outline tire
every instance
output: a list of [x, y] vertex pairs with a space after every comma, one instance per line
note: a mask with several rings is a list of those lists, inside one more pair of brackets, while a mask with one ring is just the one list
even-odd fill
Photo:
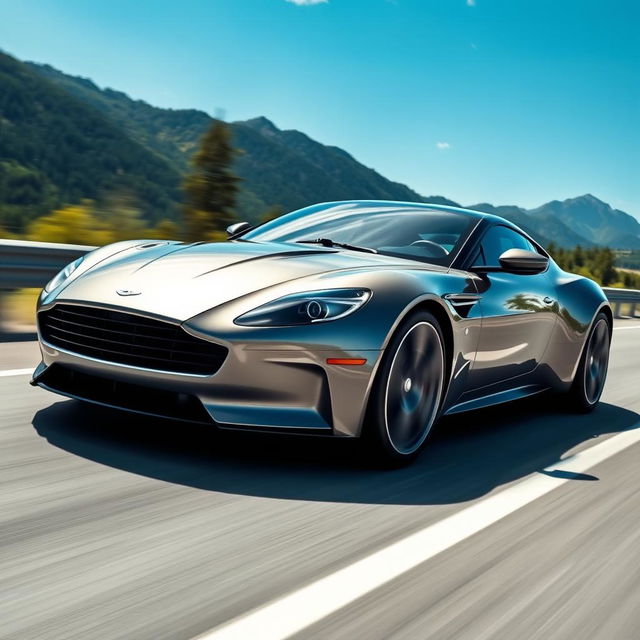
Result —
[[368, 456], [377, 464], [389, 468], [396, 468], [410, 463], [416, 458], [424, 444], [438, 416], [443, 396], [445, 371], [445, 353], [443, 336], [439, 324], [433, 315], [425, 311], [419, 311], [411, 314], [403, 320], [389, 342], [375, 380], [368, 407], [364, 436]]
[[585, 344], [574, 380], [568, 394], [569, 408], [575, 412], [584, 413], [592, 411], [598, 404], [605, 384], [608, 367], [609, 353], [611, 337], [611, 327], [607, 316], [599, 312], [594, 321]]

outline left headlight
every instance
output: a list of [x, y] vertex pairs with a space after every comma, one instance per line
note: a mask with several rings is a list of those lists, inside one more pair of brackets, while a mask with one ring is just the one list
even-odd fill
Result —
[[371, 298], [371, 290], [358, 288], [356, 289], [337, 289], [305, 292], [284, 296], [241, 315], [233, 321], [237, 325], [257, 327], [261, 326], [270, 327], [301, 325], [330, 321], [345, 317], [363, 306]]
[[81, 256], [63, 269], [51, 280], [44, 286], [44, 291], [48, 293], [57, 288], [67, 280], [84, 260], [84, 256]]

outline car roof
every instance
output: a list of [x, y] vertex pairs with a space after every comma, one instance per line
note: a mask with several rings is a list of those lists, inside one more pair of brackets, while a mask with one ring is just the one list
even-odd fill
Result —
[[470, 218], [479, 219], [487, 219], [495, 222], [506, 223], [513, 226], [509, 221], [497, 216], [483, 212], [454, 206], [417, 202], [412, 202], [377, 200], [347, 200], [343, 201], [334, 201], [322, 203], [328, 207], [348, 205], [353, 205], [355, 207], [363, 206], [405, 210], [409, 208], [413, 208], [423, 210], [432, 210], [449, 212], [463, 214]]

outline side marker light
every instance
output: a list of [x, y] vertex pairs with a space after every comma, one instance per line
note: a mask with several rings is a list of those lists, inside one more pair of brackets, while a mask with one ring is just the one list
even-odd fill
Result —
[[363, 365], [368, 361], [363, 358], [327, 358], [326, 363], [333, 365]]

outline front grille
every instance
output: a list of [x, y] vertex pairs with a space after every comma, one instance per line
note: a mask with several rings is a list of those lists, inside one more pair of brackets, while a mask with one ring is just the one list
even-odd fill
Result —
[[157, 370], [192, 374], [211, 375], [218, 371], [228, 352], [226, 347], [197, 338], [189, 334], [178, 325], [128, 313], [99, 308], [58, 304], [38, 314], [40, 332], [45, 341], [55, 347], [79, 354], [111, 362]]

